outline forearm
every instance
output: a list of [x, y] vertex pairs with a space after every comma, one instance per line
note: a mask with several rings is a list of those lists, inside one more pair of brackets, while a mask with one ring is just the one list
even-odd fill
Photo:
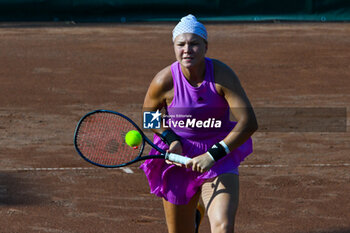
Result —
[[207, 152], [214, 161], [217, 161], [224, 157], [232, 151], [239, 147], [240, 146], [250, 138], [253, 133], [257, 130], [257, 125], [256, 120], [246, 121], [242, 121], [241, 119], [231, 131], [224, 139], [219, 142], [215, 143]]
[[224, 143], [228, 146], [229, 150], [232, 151], [240, 146], [246, 142], [258, 128], [258, 126], [255, 118], [251, 118], [253, 119], [247, 120], [238, 121], [236, 125], [227, 136], [223, 139]]
[[[144, 105], [142, 109], [143, 117], [144, 118], [144, 113], [147, 112], [155, 112], [159, 111], [161, 113], [163, 106], [162, 106], [159, 104], [154, 104], [155, 101], [145, 100], [145, 101]], [[161, 135], [165, 130], [165, 129], [162, 124], [161, 124], [163, 120], [162, 116], [160, 116], [160, 128], [150, 128], [150, 130], [154, 133], [158, 135]], [[156, 105], [154, 106], [150, 106], [151, 104]], [[146, 119], [142, 119], [144, 120]]]
[[[162, 124], [161, 124], [160, 128], [156, 129], [151, 129], [153, 133], [158, 134], [156, 135], [161, 135], [163, 132], [167, 130], [167, 129], [162, 126]], [[162, 118], [161, 121], [162, 122]]]

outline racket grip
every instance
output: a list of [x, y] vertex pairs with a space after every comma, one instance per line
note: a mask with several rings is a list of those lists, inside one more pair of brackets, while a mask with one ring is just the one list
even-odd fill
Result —
[[185, 164], [190, 160], [192, 159], [181, 155], [180, 155], [172, 153], [166, 153], [165, 157], [166, 159], [171, 161], [174, 162], [182, 164]]

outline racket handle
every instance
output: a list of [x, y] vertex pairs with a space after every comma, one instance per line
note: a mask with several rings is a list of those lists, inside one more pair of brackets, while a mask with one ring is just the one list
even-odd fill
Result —
[[171, 161], [174, 162], [182, 164], [185, 164], [190, 160], [192, 159], [181, 155], [180, 155], [172, 153], [166, 153], [165, 157], [166, 159]]

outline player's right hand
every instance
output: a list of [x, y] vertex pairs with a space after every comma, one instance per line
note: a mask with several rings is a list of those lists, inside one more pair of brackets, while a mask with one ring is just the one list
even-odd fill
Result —
[[[172, 153], [178, 154], [181, 155], [182, 153], [182, 145], [180, 141], [175, 141], [171, 143], [168, 150], [167, 151], [167, 152]], [[169, 160], [166, 160], [164, 161], [168, 164], [172, 164], [177, 166], [184, 167], [184, 165], [179, 163], [174, 162]]]

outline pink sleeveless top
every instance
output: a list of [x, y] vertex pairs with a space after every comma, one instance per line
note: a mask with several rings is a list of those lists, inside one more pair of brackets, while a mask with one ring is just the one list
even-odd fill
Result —
[[[230, 132], [234, 125], [229, 119], [230, 115], [229, 106], [226, 100], [216, 92], [214, 78], [214, 70], [212, 61], [208, 58], [205, 59], [206, 67], [205, 78], [199, 87], [195, 87], [191, 85], [181, 71], [181, 66], [179, 62], [172, 63], [171, 69], [173, 78], [174, 97], [171, 104], [167, 108], [167, 113], [170, 117], [173, 124], [168, 124], [173, 131], [180, 137], [195, 141], [199, 141], [216, 137], [222, 135], [226, 136]], [[181, 120], [184, 124], [180, 125]]]

